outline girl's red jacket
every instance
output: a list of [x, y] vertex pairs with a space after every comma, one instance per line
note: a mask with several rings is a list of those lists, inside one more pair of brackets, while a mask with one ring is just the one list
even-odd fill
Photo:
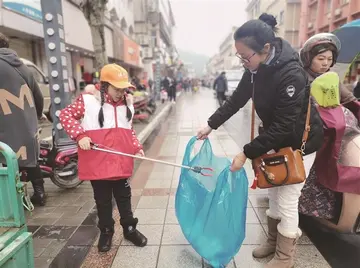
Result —
[[[111, 101], [109, 96], [105, 94], [105, 102], [103, 106], [104, 120], [104, 126], [101, 128], [98, 121], [98, 114], [101, 107], [101, 103], [100, 92], [98, 91], [91, 94], [81, 94], [76, 101], [61, 111], [59, 118], [62, 125], [67, 134], [73, 139], [78, 141], [84, 137], [90, 137], [93, 143], [102, 145], [113, 150], [123, 152], [129, 154], [135, 154], [142, 150], [142, 146], [138, 140], [132, 126], [132, 120], [128, 121], [126, 114], [126, 107], [123, 102], [115, 103]], [[78, 164], [79, 178], [82, 180], [98, 180], [102, 179], [111, 180], [124, 179], [132, 176], [134, 163], [133, 158], [116, 155], [92, 150], [86, 151], [78, 148]], [[133, 115], [135, 110], [131, 102], [127, 104]]]

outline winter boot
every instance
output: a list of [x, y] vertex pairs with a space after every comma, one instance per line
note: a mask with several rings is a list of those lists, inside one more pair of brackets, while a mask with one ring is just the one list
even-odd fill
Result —
[[296, 244], [298, 237], [296, 238], [291, 238], [283, 236], [281, 233], [278, 233], [277, 238], [276, 251], [273, 259], [263, 267], [268, 268], [293, 268], [294, 266], [294, 259]]
[[268, 221], [268, 237], [266, 242], [258, 247], [254, 249], [252, 253], [254, 258], [263, 258], [267, 257], [272, 254], [275, 253], [276, 248], [277, 236], [278, 232], [277, 230], [277, 226], [281, 220], [277, 220], [270, 217], [267, 217]]
[[98, 251], [101, 252], [108, 252], [111, 248], [112, 244], [112, 240], [114, 233], [114, 227], [110, 227], [112, 228], [99, 228], [100, 230], [100, 235], [98, 243]]
[[138, 223], [138, 219], [136, 218], [130, 218], [128, 219], [122, 219], [121, 218], [120, 223], [123, 229], [124, 237], [126, 239], [133, 243], [135, 246], [142, 247], [146, 246], [147, 242], [147, 238], [140, 232], [136, 229], [136, 227]]
[[33, 186], [34, 192], [33, 196], [30, 199], [31, 201], [34, 205], [45, 206], [46, 202], [46, 196], [44, 188], [44, 183], [42, 179], [40, 180], [41, 179], [37, 180], [31, 181]]

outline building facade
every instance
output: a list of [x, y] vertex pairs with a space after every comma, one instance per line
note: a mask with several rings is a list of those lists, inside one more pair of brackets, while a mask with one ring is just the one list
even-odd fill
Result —
[[218, 53], [211, 57], [206, 66], [207, 74], [213, 77], [217, 76], [221, 72], [225, 70], [238, 69], [243, 68], [240, 59], [236, 55], [236, 49], [234, 43], [234, 37], [233, 39], [234, 34], [237, 29], [234, 25], [221, 43], [219, 47]]
[[[20, 57], [24, 58], [33, 62], [42, 71], [47, 75], [47, 60], [45, 55], [43, 26], [42, 25], [42, 15], [40, 1], [28, 1], [32, 3], [28, 7], [25, 3], [17, 6], [13, 5], [13, 1], [2, 0], [0, 11], [0, 31], [7, 35], [10, 40], [10, 47], [16, 51]], [[105, 38], [106, 52], [110, 62], [114, 62], [120, 64], [126, 68], [131, 76], [141, 74], [143, 66], [141, 55], [141, 47], [136, 40], [135, 30], [134, 11], [134, 0], [109, 0], [105, 17]], [[78, 1], [72, 0], [63, 0], [62, 4], [65, 35], [68, 72], [68, 77], [74, 79], [77, 88], [91, 81], [97, 71], [94, 67], [94, 49], [92, 44], [90, 27], [78, 5]], [[40, 77], [34, 68], [33, 70], [35, 77]], [[76, 17], [76, 23], [73, 22]]]
[[210, 58], [206, 66], [206, 70], [207, 74], [213, 77], [216, 76], [217, 72], [218, 72], [217, 65], [220, 59], [220, 55], [218, 54], [216, 54]]
[[299, 49], [299, 32], [300, 28], [299, 24], [301, 11], [301, 0], [252, 0], [248, 2], [247, 9], [248, 18], [252, 19], [256, 19], [264, 12], [273, 15], [277, 19], [278, 35], [288, 41], [295, 49]]
[[107, 6], [108, 12], [107, 17], [109, 17], [114, 26], [112, 38], [113, 40], [113, 46], [115, 50], [116, 59], [120, 60], [120, 64], [128, 70], [130, 76], [138, 76], [141, 72], [143, 67], [143, 63], [140, 55], [141, 53], [141, 47], [136, 41], [135, 29], [134, 12], [134, 8], [135, 8], [133, 0], [109, 0]]
[[264, 11], [268, 3], [273, 2], [272, 0], [247, 0], [247, 4], [246, 8], [247, 16], [248, 20], [255, 19], [257, 19]]
[[302, 0], [300, 21], [299, 41], [300, 47], [308, 38], [317, 33], [324, 32], [331, 32], [345, 24], [351, 21], [356, 19], [360, 19], [360, 0]]
[[157, 77], [165, 74], [166, 67], [174, 65], [177, 61], [177, 53], [175, 45], [173, 43], [173, 32], [175, 24], [175, 20], [172, 12], [171, 5], [169, 0], [134, 0], [134, 11], [135, 31], [136, 37], [142, 48], [142, 52], [144, 67], [144, 71], [148, 77], [153, 80]]
[[225, 38], [221, 44], [219, 48], [219, 54], [220, 58], [223, 63], [222, 69], [226, 70], [239, 68], [241, 66], [240, 61], [238, 57], [236, 57], [236, 50], [234, 44], [234, 37], [233, 39], [234, 34], [237, 29], [237, 27], [232, 27], [231, 31], [230, 32]]

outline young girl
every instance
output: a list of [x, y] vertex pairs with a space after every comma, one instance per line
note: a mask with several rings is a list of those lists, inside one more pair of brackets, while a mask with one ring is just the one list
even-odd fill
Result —
[[131, 205], [131, 189], [127, 179], [132, 176], [134, 163], [132, 158], [91, 150], [91, 142], [100, 146], [125, 153], [145, 155], [132, 127], [132, 119], [134, 112], [134, 108], [131, 102], [131, 96], [125, 93], [126, 88], [135, 88], [128, 82], [128, 74], [126, 70], [115, 64], [108, 64], [102, 68], [100, 76], [100, 91], [92, 90], [96, 92], [82, 94], [75, 102], [61, 111], [59, 118], [64, 129], [71, 138], [77, 141], [79, 146], [78, 155], [78, 161], [79, 179], [84, 180], [90, 180], [94, 193], [99, 219], [98, 226], [101, 232], [98, 244], [98, 252], [106, 252], [110, 250], [114, 231], [114, 221], [112, 217], [112, 199], [114, 195], [121, 218], [120, 222], [124, 233], [124, 237], [135, 245], [141, 247], [147, 245], [147, 238], [136, 229], [138, 219], [133, 217]]

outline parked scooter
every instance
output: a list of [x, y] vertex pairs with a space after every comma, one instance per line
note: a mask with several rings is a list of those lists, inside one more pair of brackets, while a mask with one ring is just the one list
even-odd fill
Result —
[[132, 91], [128, 90], [127, 94], [132, 94], [134, 97], [134, 104], [133, 102], [135, 113], [133, 119], [135, 120], [139, 120], [147, 123], [150, 117], [156, 110], [156, 104], [154, 99], [150, 97], [149, 93], [145, 91]]
[[40, 155], [39, 162], [42, 173], [44, 178], [49, 177], [54, 184], [61, 188], [68, 189], [74, 188], [81, 184], [83, 181], [79, 180], [78, 175], [78, 168], [77, 164], [78, 158], [77, 151], [77, 147], [75, 143], [71, 141], [71, 142], [64, 144], [60, 146], [55, 146], [47, 141], [40, 141]]
[[[49, 177], [54, 184], [61, 188], [68, 189], [74, 188], [81, 184], [83, 181], [79, 180], [78, 175], [78, 163], [77, 146], [75, 142], [70, 140], [71, 141], [55, 146], [54, 143], [54, 134], [52, 143], [42, 140], [40, 142], [40, 151], [39, 164], [44, 178]], [[47, 114], [46, 115], [48, 120], [52, 123], [52, 118]], [[41, 128], [39, 132], [41, 133]]]

